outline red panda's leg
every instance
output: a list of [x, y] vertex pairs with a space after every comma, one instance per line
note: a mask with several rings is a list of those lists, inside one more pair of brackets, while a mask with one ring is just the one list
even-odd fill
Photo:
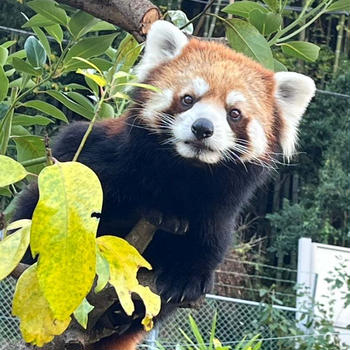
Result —
[[112, 336], [99, 342], [97, 346], [96, 344], [94, 348], [96, 350], [136, 350], [136, 346], [141, 342], [145, 335], [145, 331], [138, 331], [138, 332], [115, 337]]

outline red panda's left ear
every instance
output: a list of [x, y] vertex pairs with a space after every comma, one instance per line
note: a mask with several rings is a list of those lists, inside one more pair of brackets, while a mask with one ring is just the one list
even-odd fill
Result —
[[179, 55], [184, 47], [188, 43], [188, 39], [184, 33], [178, 28], [169, 22], [160, 20], [153, 23], [148, 33], [145, 45], [145, 50], [142, 59], [137, 68], [137, 75], [139, 80], [143, 80], [152, 69], [164, 62], [172, 59]]
[[288, 161], [294, 153], [297, 140], [298, 127], [301, 118], [315, 93], [316, 89], [314, 81], [310, 78], [301, 74], [293, 72], [277, 72], [275, 76], [276, 85], [275, 98], [280, 110], [282, 127], [280, 137], [280, 142], [284, 156]]

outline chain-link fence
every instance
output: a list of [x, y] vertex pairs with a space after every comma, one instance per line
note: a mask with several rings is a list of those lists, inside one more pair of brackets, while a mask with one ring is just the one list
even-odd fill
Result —
[[16, 345], [21, 337], [19, 329], [19, 322], [16, 318], [11, 315], [11, 311], [12, 299], [14, 291], [15, 285], [15, 281], [11, 276], [0, 282], [0, 350], [6, 347], [9, 348], [10, 343], [14, 345], [13, 349], [17, 350]]
[[[260, 333], [262, 338], [272, 338], [277, 337], [273, 330], [267, 326], [264, 326], [258, 323], [264, 311], [265, 306], [256, 302], [242, 300], [211, 295], [208, 295], [199, 310], [180, 309], [163, 323], [153, 332], [141, 348], [142, 349], [150, 348], [156, 350], [156, 340], [160, 343], [167, 349], [175, 349], [177, 343], [182, 344], [187, 343], [180, 330], [180, 328], [187, 334], [191, 334], [189, 322], [189, 313], [193, 316], [203, 337], [209, 339], [212, 321], [215, 314], [217, 314], [216, 333], [216, 337], [224, 344], [233, 344], [240, 341], [245, 336]], [[15, 282], [14, 278], [8, 278], [0, 283], [0, 350], [6, 345], [7, 349], [12, 342], [16, 350], [16, 343], [20, 338], [19, 324], [18, 320], [11, 315], [11, 302], [14, 290]], [[286, 318], [294, 322], [296, 309], [287, 307], [273, 306], [280, 310]], [[273, 340], [268, 341], [264, 341], [264, 350], [278, 350], [277, 342]]]
[[[143, 347], [156, 350], [156, 343], [159, 342], [164, 348], [175, 350], [177, 344], [188, 344], [188, 340], [185, 339], [180, 329], [188, 335], [192, 334], [189, 322], [189, 314], [192, 315], [204, 339], [209, 340], [213, 318], [216, 312], [217, 317], [215, 337], [223, 344], [231, 344], [234, 349], [234, 343], [238, 343], [246, 336], [252, 336], [259, 333], [263, 339], [267, 339], [264, 343], [263, 350], [279, 350], [281, 345], [281, 340], [277, 343], [276, 339], [277, 335], [269, 326], [265, 326], [259, 323], [268, 306], [255, 302], [230, 298], [212, 295], [208, 295], [199, 310], [180, 309], [159, 326], [150, 336]], [[296, 309], [294, 308], [279, 306], [272, 306], [280, 311], [286, 319], [295, 323]]]

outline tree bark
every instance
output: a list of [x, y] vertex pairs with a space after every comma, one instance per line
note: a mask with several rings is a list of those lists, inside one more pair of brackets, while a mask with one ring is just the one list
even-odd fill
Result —
[[160, 10], [148, 0], [87, 0], [57, 0], [57, 2], [65, 4], [75, 8], [80, 9], [96, 17], [116, 25], [132, 34], [138, 42], [143, 42], [152, 23], [161, 18]]

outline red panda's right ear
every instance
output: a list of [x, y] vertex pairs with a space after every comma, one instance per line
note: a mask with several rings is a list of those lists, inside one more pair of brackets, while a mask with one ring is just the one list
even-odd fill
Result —
[[137, 68], [136, 72], [139, 80], [143, 80], [152, 69], [164, 62], [172, 59], [179, 55], [184, 47], [188, 42], [186, 35], [178, 28], [169, 22], [160, 20], [153, 23], [149, 32], [148, 33], [145, 45], [145, 51], [142, 59]]

